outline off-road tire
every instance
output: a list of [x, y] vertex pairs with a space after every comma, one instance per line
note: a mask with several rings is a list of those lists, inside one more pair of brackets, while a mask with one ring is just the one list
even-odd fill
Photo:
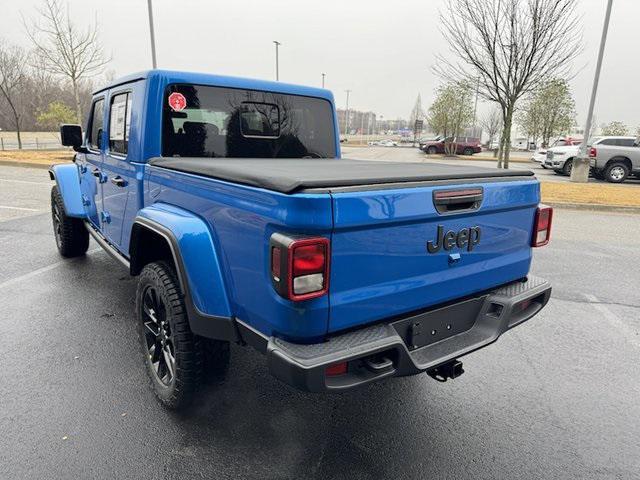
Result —
[[[604, 174], [604, 178], [607, 182], [614, 183], [622, 183], [628, 177], [629, 173], [629, 168], [625, 163], [616, 161], [609, 164], [605, 169]], [[616, 172], [620, 171], [620, 169], [624, 173], [620, 176], [612, 175]]]
[[[178, 410], [188, 406], [194, 399], [203, 381], [213, 376], [218, 379], [224, 375], [229, 360], [228, 343], [205, 339], [191, 332], [185, 302], [173, 266], [163, 260], [146, 265], [140, 275], [136, 295], [136, 307], [137, 329], [145, 366], [155, 394], [162, 404], [169, 409]], [[153, 343], [153, 334], [144, 324], [150, 322], [150, 318], [145, 312], [145, 296], [149, 289], [153, 289], [163, 307], [156, 312], [158, 331], [160, 333], [160, 323], [164, 322], [169, 335], [165, 337], [166, 344], [170, 344], [174, 360], [174, 375], [165, 382], [159, 376], [160, 372], [153, 362], [149, 343]]]
[[71, 217], [67, 216], [65, 211], [62, 197], [56, 184], [51, 189], [51, 208], [53, 229], [57, 247], [60, 254], [64, 257], [69, 258], [81, 256], [85, 254], [89, 245], [89, 234], [81, 219]]

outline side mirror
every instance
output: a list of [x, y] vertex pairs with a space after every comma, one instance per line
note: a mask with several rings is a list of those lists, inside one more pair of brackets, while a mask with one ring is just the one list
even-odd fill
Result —
[[70, 146], [76, 151], [80, 151], [82, 148], [82, 130], [81, 126], [77, 125], [69, 124], [64, 124], [60, 126], [61, 142], [63, 146]]

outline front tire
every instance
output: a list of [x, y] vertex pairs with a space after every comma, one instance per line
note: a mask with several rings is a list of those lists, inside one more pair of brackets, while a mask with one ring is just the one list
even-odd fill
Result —
[[209, 366], [207, 360], [216, 362], [209, 371], [223, 375], [229, 360], [228, 343], [204, 339], [192, 333], [189, 324], [185, 303], [173, 267], [166, 262], [160, 261], [146, 265], [140, 274], [136, 296], [136, 307], [138, 334], [144, 357], [145, 366], [155, 394], [165, 407], [176, 410], [184, 408], [192, 402], [205, 376], [205, 365]]
[[64, 257], [68, 258], [77, 257], [85, 254], [89, 245], [89, 234], [81, 219], [69, 217], [66, 214], [62, 197], [56, 184], [51, 189], [51, 207], [53, 230], [57, 248], [60, 254]]
[[437, 152], [437, 148], [433, 146], [431, 146], [427, 148], [427, 154], [432, 155], [436, 154]]
[[573, 159], [569, 159], [567, 160], [566, 160], [562, 169], [563, 174], [567, 176], [570, 176], [572, 171], [573, 163]]
[[605, 180], [611, 183], [621, 183], [628, 177], [629, 173], [629, 168], [624, 163], [620, 162], [614, 162], [609, 165], [605, 168], [604, 176]]

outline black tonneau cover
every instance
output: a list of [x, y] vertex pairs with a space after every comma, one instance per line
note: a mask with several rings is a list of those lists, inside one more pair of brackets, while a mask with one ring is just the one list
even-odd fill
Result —
[[293, 193], [304, 189], [371, 185], [428, 181], [457, 180], [468, 180], [482, 178], [497, 178], [521, 176], [533, 176], [532, 171], [496, 169], [445, 164], [371, 161], [344, 159], [333, 159], [227, 158], [212, 158], [158, 157], [150, 160], [149, 164], [154, 166], [267, 189], [284, 193]]

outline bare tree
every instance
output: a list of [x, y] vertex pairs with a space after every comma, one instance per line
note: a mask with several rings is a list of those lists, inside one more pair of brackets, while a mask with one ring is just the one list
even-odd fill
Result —
[[[28, 82], [27, 67], [28, 63], [27, 61], [28, 55], [25, 50], [17, 46], [6, 45], [0, 42], [0, 95], [7, 104], [9, 112], [7, 116], [11, 119], [17, 135], [18, 148], [22, 149], [21, 131], [22, 129], [22, 121], [24, 114], [24, 102], [25, 98], [24, 91]], [[0, 112], [4, 116], [4, 109]]]
[[409, 127], [413, 128], [415, 124], [416, 120], [423, 120], [425, 115], [422, 105], [421, 95], [419, 93], [415, 102], [409, 117]]
[[29, 25], [25, 24], [26, 31], [34, 46], [37, 57], [41, 59], [43, 68], [55, 75], [60, 75], [67, 78], [72, 85], [78, 122], [82, 122], [82, 105], [80, 95], [81, 81], [90, 76], [101, 72], [111, 58], [105, 58], [98, 36], [97, 21], [87, 27], [86, 31], [81, 31], [76, 25], [71, 22], [67, 6], [63, 5], [59, 0], [44, 0], [44, 6], [38, 10], [39, 16], [39, 21], [34, 21]]
[[463, 79], [470, 83], [479, 77], [479, 92], [482, 97], [499, 105], [503, 119], [503, 127], [498, 167], [508, 168], [511, 143], [511, 130], [517, 101], [522, 97], [538, 89], [543, 81], [553, 76], [566, 78], [570, 75], [571, 62], [581, 50], [582, 40], [576, 16], [577, 0], [447, 0], [446, 9], [440, 16], [442, 32], [449, 45], [454, 58], [440, 55], [434, 70], [445, 79], [458, 81]]
[[502, 127], [502, 116], [500, 110], [497, 108], [492, 108], [480, 121], [481, 126], [487, 133], [489, 137], [488, 144], [490, 148], [499, 131]]

